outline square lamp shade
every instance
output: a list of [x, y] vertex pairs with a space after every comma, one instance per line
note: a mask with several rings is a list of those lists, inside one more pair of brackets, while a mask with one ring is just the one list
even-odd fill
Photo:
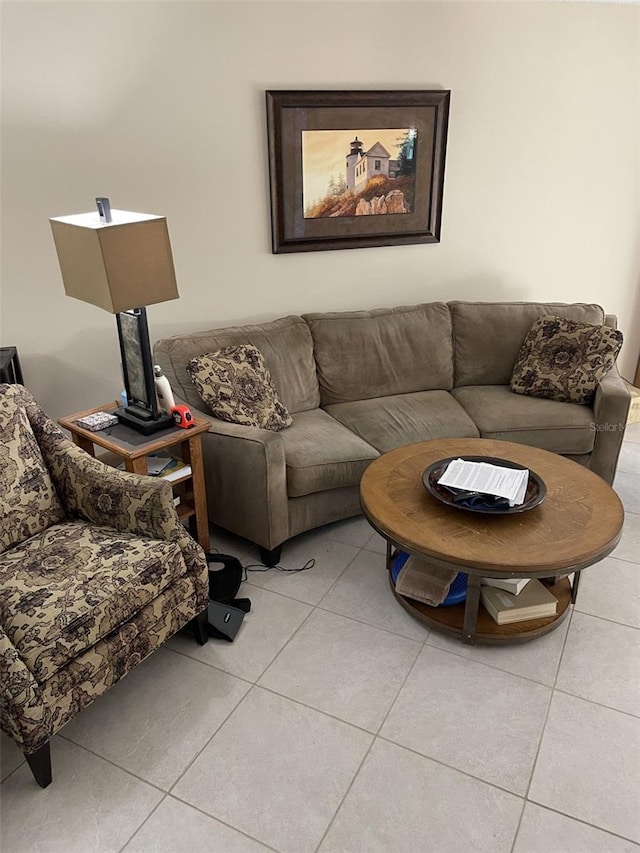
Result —
[[174, 299], [179, 298], [166, 217], [120, 210], [111, 210], [112, 220], [109, 224], [101, 221], [98, 211], [94, 212], [51, 218], [50, 221], [66, 294], [99, 307], [113, 314]]

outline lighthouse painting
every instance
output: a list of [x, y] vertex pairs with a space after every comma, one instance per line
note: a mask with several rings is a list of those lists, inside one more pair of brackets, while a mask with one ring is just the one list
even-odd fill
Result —
[[368, 215], [394, 215], [412, 213], [414, 206], [417, 136], [417, 128], [403, 127], [355, 130], [306, 130], [302, 132], [303, 218], [346, 217]]
[[266, 95], [272, 250], [275, 254], [286, 252], [308, 252], [440, 242], [450, 91], [408, 89], [378, 90], [369, 88], [360, 90], [267, 90]]

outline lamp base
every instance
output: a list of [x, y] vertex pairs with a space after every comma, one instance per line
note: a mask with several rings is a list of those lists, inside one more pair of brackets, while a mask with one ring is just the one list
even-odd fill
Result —
[[133, 415], [123, 408], [116, 408], [114, 412], [120, 422], [145, 435], [149, 435], [161, 430], [176, 426], [171, 415], [162, 415], [156, 420], [150, 419], [144, 420]]

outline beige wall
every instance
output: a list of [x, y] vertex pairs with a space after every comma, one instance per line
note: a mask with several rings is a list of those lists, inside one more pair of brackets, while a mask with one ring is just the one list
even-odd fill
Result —
[[[363, 3], [179, 2], [3, 2], [2, 7], [2, 344], [19, 346], [28, 385], [53, 416], [116, 398], [121, 388], [115, 321], [107, 313], [64, 296], [48, 222], [50, 216], [91, 210], [95, 195], [109, 195], [114, 207], [167, 215], [182, 299], [149, 309], [152, 337], [306, 311], [371, 307], [450, 298], [597, 301], [618, 315], [627, 339], [622, 359], [623, 372], [632, 377], [640, 346], [639, 259], [639, 8], [623, 5], [564, 3], [371, 3], [371, 15], [363, 15]], [[441, 244], [273, 256], [271, 252], [263, 90], [270, 88], [450, 88], [452, 93]]]

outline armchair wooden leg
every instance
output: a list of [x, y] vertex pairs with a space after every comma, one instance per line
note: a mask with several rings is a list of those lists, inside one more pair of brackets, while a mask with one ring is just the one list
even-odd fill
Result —
[[50, 741], [47, 741], [39, 750], [31, 754], [24, 754], [27, 762], [32, 772], [35, 779], [40, 787], [45, 788], [52, 782], [52, 776], [50, 750]]
[[275, 566], [280, 561], [281, 553], [281, 545], [271, 550], [259, 545], [260, 558], [261, 562], [266, 566], [270, 568]]
[[190, 624], [193, 630], [195, 638], [200, 645], [203, 645], [207, 643], [209, 638], [208, 625], [208, 607], [191, 620]]

